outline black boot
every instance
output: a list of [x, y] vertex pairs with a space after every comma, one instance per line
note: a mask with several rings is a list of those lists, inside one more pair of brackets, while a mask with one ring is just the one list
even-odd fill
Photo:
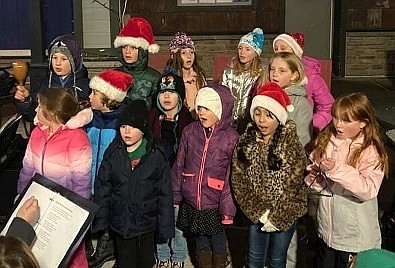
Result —
[[98, 239], [98, 240], [95, 252], [88, 260], [90, 268], [100, 268], [105, 262], [110, 261], [115, 259], [114, 256], [114, 240], [109, 231], [105, 231]]

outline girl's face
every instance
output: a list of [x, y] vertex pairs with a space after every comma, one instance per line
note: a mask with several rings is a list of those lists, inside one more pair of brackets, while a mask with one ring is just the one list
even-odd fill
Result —
[[197, 109], [197, 113], [200, 121], [203, 126], [203, 127], [208, 128], [213, 126], [219, 122], [219, 120], [214, 113], [210, 110], [204, 107], [200, 106], [198, 106]]
[[264, 108], [260, 107], [258, 107], [254, 110], [253, 119], [258, 129], [261, 133], [263, 136], [266, 143], [270, 140], [270, 138], [274, 133], [279, 125], [279, 121], [277, 119], [274, 115]]
[[358, 137], [363, 129], [366, 125], [366, 123], [361, 121], [353, 120], [343, 120], [339, 118], [335, 115], [333, 118], [333, 123], [335, 128], [337, 132], [336, 137], [339, 139], [354, 139]]
[[244, 44], [240, 44], [238, 47], [238, 56], [241, 63], [244, 64], [251, 63], [253, 60], [256, 54], [256, 53], [252, 48], [251, 46]]
[[285, 42], [281, 40], [279, 40], [275, 42], [274, 47], [274, 53], [285, 52], [287, 52], [294, 53], [294, 52], [291, 47], [292, 46], [290, 46]]
[[183, 60], [183, 69], [186, 69], [188, 70], [193, 67], [192, 66], [195, 60], [195, 52], [193, 49], [189, 48], [184, 48], [186, 49], [181, 49], [180, 52], [181, 59]]
[[44, 116], [44, 112], [46, 114], [48, 114], [48, 112], [45, 106], [42, 106], [39, 99], [38, 100], [38, 105], [35, 111], [37, 114], [37, 118], [40, 123], [44, 126], [49, 126], [54, 124], [54, 122], [52, 120], [48, 119]]
[[71, 72], [71, 65], [69, 59], [63, 54], [58, 52], [53, 54], [51, 62], [52, 66], [53, 69], [57, 76], [64, 77], [70, 74]]
[[97, 91], [98, 90], [93, 89], [90, 95], [89, 94], [89, 99], [91, 106], [92, 109], [97, 110], [104, 111], [109, 109], [104, 105], [102, 101], [103, 95], [102, 93]]
[[177, 108], [178, 106], [179, 98], [177, 93], [170, 91], [164, 91], [159, 94], [159, 101], [161, 105], [165, 111], [170, 111]]
[[135, 47], [130, 45], [124, 45], [126, 46], [122, 46], [122, 51], [123, 59], [124, 59], [126, 63], [130, 64], [135, 63], [138, 59], [138, 48]]
[[273, 82], [277, 84], [281, 87], [284, 88], [288, 86], [298, 77], [298, 73], [296, 72], [292, 72], [289, 67], [289, 66], [286, 61], [281, 58], [274, 58], [271, 64], [270, 65], [269, 76], [270, 82]]
[[140, 129], [132, 127], [133, 126], [127, 125], [121, 125], [120, 128], [120, 132], [121, 136], [127, 147], [129, 147], [135, 145], [141, 140], [143, 136], [143, 132]]

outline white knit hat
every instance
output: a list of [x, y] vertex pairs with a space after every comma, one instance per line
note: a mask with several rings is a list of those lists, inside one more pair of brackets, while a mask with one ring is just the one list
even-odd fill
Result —
[[102, 72], [97, 76], [92, 77], [89, 84], [90, 88], [102, 93], [108, 98], [115, 101], [122, 102], [126, 96], [128, 91], [129, 87], [133, 80], [133, 78], [130, 74], [123, 72], [115, 70], [110, 69]]
[[241, 44], [246, 44], [250, 46], [258, 55], [260, 55], [262, 51], [264, 43], [264, 36], [263, 32], [261, 28], [255, 28], [253, 31], [248, 33], [242, 37], [241, 38], [239, 42], [239, 46]]
[[280, 34], [274, 39], [273, 44], [273, 51], [275, 48], [275, 43], [279, 40], [283, 41], [284, 42], [290, 46], [295, 54], [300, 58], [301, 58], [303, 54], [303, 50], [302, 48], [294, 37], [289, 34]]
[[151, 53], [157, 53], [159, 50], [159, 45], [155, 43], [152, 28], [150, 24], [146, 19], [139, 17], [130, 18], [124, 27], [123, 27], [114, 41], [114, 46], [119, 47], [129, 45], [146, 50]]
[[195, 100], [195, 108], [197, 113], [199, 111], [197, 110], [199, 106], [208, 109], [214, 113], [218, 119], [219, 120], [221, 120], [222, 112], [222, 104], [221, 99], [219, 95], [213, 88], [209, 87], [204, 87], [199, 90]]
[[269, 111], [274, 114], [281, 124], [285, 125], [288, 117], [288, 112], [293, 112], [294, 108], [289, 97], [285, 91], [278, 84], [274, 83], [267, 83], [257, 89], [257, 95], [253, 98], [251, 106], [250, 111], [251, 118], [254, 118], [254, 111], [257, 107], [261, 107]]

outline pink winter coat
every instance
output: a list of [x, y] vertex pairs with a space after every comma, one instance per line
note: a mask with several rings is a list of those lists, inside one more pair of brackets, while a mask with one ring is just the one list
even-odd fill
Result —
[[302, 56], [302, 61], [304, 64], [306, 75], [308, 82], [306, 86], [307, 92], [307, 98], [309, 102], [313, 108], [313, 123], [314, 131], [317, 132], [321, 131], [332, 119], [331, 113], [331, 109], [334, 99], [329, 91], [328, 87], [323, 79], [320, 74], [321, 68], [319, 61], [315, 59], [306, 56]]
[[[32, 132], [28, 144], [23, 161], [23, 165], [18, 182], [17, 191], [20, 194], [36, 172], [71, 190], [84, 197], [89, 197], [91, 189], [91, 167], [92, 157], [91, 146], [87, 135], [83, 129], [78, 127], [86, 123], [89, 119], [89, 111], [84, 111], [73, 118], [65, 125], [61, 125], [52, 135], [49, 135], [48, 127], [42, 126], [39, 122]], [[85, 245], [83, 240], [72, 258], [68, 267], [73, 268], [88, 268], [88, 264], [85, 252]]]

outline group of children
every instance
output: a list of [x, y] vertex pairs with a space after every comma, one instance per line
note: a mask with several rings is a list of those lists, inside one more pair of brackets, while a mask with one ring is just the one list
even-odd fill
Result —
[[[169, 44], [170, 57], [165, 71], [161, 74], [148, 66], [148, 53], [155, 53], [160, 49], [154, 40], [151, 25], [144, 18], [134, 17], [127, 22], [114, 41], [114, 45], [121, 48], [120, 68], [104, 71], [90, 80], [89, 84], [79, 44], [70, 35], [58, 37], [50, 46], [50, 75], [29, 90], [19, 85], [15, 94], [21, 112], [27, 120], [34, 120], [36, 126], [31, 134], [18, 183], [19, 194], [35, 173], [39, 173], [87, 198], [91, 197], [100, 207], [91, 230], [100, 234], [95, 254], [86, 253], [82, 242], [70, 263], [70, 267], [89, 267], [99, 267], [114, 254], [117, 267], [183, 267], [188, 252], [185, 234], [191, 234], [195, 240], [196, 262], [199, 267], [225, 267], [229, 263], [225, 226], [233, 224], [237, 205], [249, 220], [249, 249], [246, 267], [285, 267], [289, 245], [297, 227], [297, 220], [307, 212], [307, 196], [309, 187], [320, 193], [317, 217], [318, 231], [322, 244], [320, 248], [320, 267], [347, 267], [350, 257], [361, 251], [380, 247], [380, 234], [378, 222], [377, 195], [382, 180], [388, 168], [388, 160], [373, 109], [366, 96], [356, 93], [341, 97], [334, 101], [321, 76], [318, 62], [303, 55], [304, 41], [302, 35], [281, 34], [272, 42], [275, 55], [270, 58], [268, 66], [264, 66], [260, 58], [264, 42], [264, 32], [258, 27], [240, 39], [235, 57], [224, 71], [221, 84], [207, 83], [203, 70], [197, 63], [195, 43], [184, 33], [177, 33]], [[314, 136], [318, 136], [311, 147], [309, 165], [306, 149]], [[83, 100], [89, 102], [89, 108], [82, 104]]]

